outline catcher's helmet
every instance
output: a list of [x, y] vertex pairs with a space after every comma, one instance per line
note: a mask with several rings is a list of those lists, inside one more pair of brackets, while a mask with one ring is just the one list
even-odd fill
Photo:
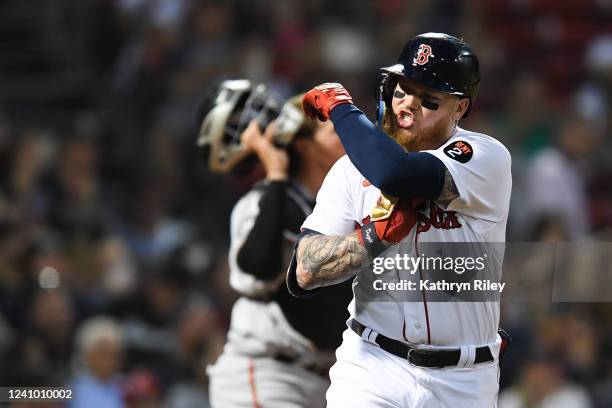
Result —
[[441, 92], [469, 99], [470, 103], [464, 116], [468, 115], [477, 94], [480, 81], [479, 64], [478, 59], [468, 44], [461, 40], [448, 34], [438, 33], [425, 33], [413, 37], [404, 47], [396, 64], [392, 66], [381, 68], [383, 72], [377, 89], [378, 111], [378, 123], [381, 124], [385, 105], [390, 106], [391, 96], [400, 76], [409, 79]]
[[257, 84], [245, 79], [223, 81], [219, 86], [212, 107], [206, 106], [200, 117], [201, 121], [197, 145], [203, 148], [210, 169], [216, 172], [225, 173], [233, 170], [251, 154], [241, 146], [240, 135], [252, 120], [256, 119], [262, 131], [272, 120], [277, 120], [276, 132], [273, 138], [275, 144], [280, 147], [286, 146], [290, 144], [295, 133], [302, 125], [303, 115], [299, 110], [290, 104], [281, 105], [267, 90], [264, 84]]

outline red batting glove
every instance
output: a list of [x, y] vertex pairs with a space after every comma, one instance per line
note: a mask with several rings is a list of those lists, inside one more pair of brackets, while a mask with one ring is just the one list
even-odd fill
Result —
[[391, 215], [387, 218], [371, 222], [364, 225], [358, 231], [358, 238], [371, 256], [377, 256], [387, 248], [385, 243], [397, 243], [407, 236], [418, 221], [418, 212], [416, 208], [418, 201], [414, 200], [404, 200], [400, 199], [392, 211]]
[[304, 113], [310, 118], [313, 119], [317, 118], [322, 121], [329, 119], [330, 113], [333, 108], [341, 104], [353, 103], [350, 95], [346, 89], [339, 83], [326, 83], [315, 87], [306, 93], [303, 98], [302, 103]]

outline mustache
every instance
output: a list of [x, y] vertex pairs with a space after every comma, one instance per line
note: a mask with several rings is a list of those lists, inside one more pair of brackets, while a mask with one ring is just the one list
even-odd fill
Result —
[[447, 126], [447, 122], [443, 121], [439, 121], [432, 126], [414, 131], [407, 130], [400, 127], [394, 114], [386, 115], [383, 125], [383, 130], [397, 143], [407, 151], [412, 152], [435, 149], [442, 145], [447, 138], [445, 135]]
[[385, 130], [392, 138], [397, 139], [402, 134], [409, 133], [413, 135], [416, 135], [421, 132], [415, 133], [407, 130], [400, 127], [395, 115], [389, 115], [389, 117], [385, 123]]

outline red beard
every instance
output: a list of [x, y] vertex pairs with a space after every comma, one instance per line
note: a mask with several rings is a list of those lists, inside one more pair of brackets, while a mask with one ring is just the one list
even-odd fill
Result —
[[432, 126], [415, 132], [399, 127], [396, 117], [392, 114], [388, 114], [385, 119], [383, 128], [389, 136], [408, 151], [413, 152], [438, 149], [450, 136], [447, 132], [450, 126], [451, 119], [441, 119]]

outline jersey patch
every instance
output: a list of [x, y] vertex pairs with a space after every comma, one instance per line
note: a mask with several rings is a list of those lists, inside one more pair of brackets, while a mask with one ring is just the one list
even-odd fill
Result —
[[449, 157], [461, 163], [466, 163], [472, 158], [473, 154], [473, 150], [471, 146], [468, 142], [462, 141], [455, 141], [447, 146], [443, 149], [444, 153]]

